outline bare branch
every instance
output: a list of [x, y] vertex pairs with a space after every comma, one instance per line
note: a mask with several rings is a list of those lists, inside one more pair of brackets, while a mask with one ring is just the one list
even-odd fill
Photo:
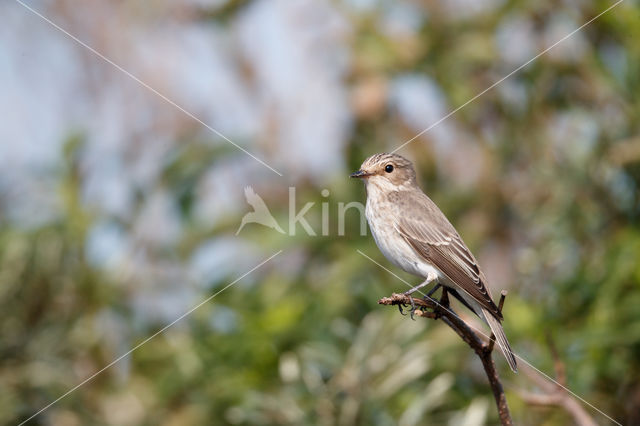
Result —
[[[378, 303], [384, 305], [405, 306], [413, 304], [418, 308], [414, 314], [421, 317], [433, 319], [440, 319], [451, 328], [471, 347], [481, 360], [483, 366], [493, 393], [501, 423], [503, 425], [513, 425], [503, 388], [499, 376], [492, 358], [493, 338], [488, 342], [484, 342], [465, 322], [452, 311], [446, 308], [449, 303], [439, 303], [431, 299], [423, 299], [413, 298], [407, 295], [394, 293], [390, 297], [386, 297], [379, 300]], [[506, 296], [506, 292], [502, 292], [499, 306], [501, 311]]]

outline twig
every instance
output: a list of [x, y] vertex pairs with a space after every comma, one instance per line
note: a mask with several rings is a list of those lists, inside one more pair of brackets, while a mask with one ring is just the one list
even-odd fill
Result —
[[[437, 319], [439, 318], [451, 328], [471, 347], [481, 360], [495, 399], [500, 420], [502, 425], [513, 425], [503, 388], [497, 371], [491, 355], [493, 347], [492, 341], [488, 342], [484, 342], [463, 320], [450, 310], [445, 308], [440, 304], [431, 299], [423, 299], [413, 298], [407, 295], [394, 293], [390, 297], [386, 297], [379, 300], [378, 303], [384, 305], [393, 305], [397, 306], [410, 305], [412, 301], [418, 307], [425, 308], [431, 310], [417, 309], [414, 314], [426, 318]], [[500, 308], [501, 310], [507, 293], [503, 291], [500, 302]]]

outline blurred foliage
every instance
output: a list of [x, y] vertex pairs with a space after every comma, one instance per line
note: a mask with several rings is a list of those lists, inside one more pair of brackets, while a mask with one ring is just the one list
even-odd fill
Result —
[[[640, 140], [637, 135], [640, 118], [640, 11], [632, 4], [624, 4], [584, 29], [576, 58], [569, 52], [544, 56], [455, 115], [456, 136], [472, 135], [473, 144], [454, 145], [462, 165], [438, 150], [438, 138], [428, 133], [405, 148], [415, 161], [424, 187], [458, 227], [470, 246], [482, 253], [499, 246], [499, 262], [509, 263], [504, 285], [511, 288], [505, 307], [505, 327], [516, 352], [544, 372], [553, 372], [553, 361], [545, 342], [545, 332], [553, 334], [568, 369], [568, 388], [625, 424], [640, 424]], [[195, 424], [493, 424], [498, 420], [490, 391], [478, 361], [448, 328], [439, 322], [412, 321], [376, 304], [377, 299], [405, 286], [355, 251], [359, 249], [386, 265], [370, 236], [358, 236], [358, 217], [347, 214], [347, 236], [336, 237], [336, 216], [331, 210], [331, 236], [287, 236], [254, 225], [242, 238], [261, 248], [256, 262], [247, 264], [245, 271], [281, 248], [284, 254], [196, 311], [36, 417], [30, 424], [159, 424], [172, 425]], [[215, 236], [234, 236], [240, 216], [229, 214], [210, 227], [198, 222], [194, 210], [198, 186], [213, 163], [228, 157], [234, 148], [216, 148], [192, 135], [165, 156], [158, 184], [178, 207], [181, 231], [176, 241], [153, 248], [136, 239], [134, 252], [114, 270], [92, 262], [86, 254], [92, 226], [103, 217], [83, 202], [82, 135], [66, 143], [63, 163], [55, 173], [60, 202], [59, 215], [48, 224], [24, 228], [0, 217], [0, 424], [14, 424], [28, 417], [181, 315], [156, 315], [141, 288], [165, 293], [157, 278], [171, 282], [171, 265], [188, 265], [198, 248]], [[380, 22], [390, 2], [379, 2], [372, 10], [356, 12], [339, 3], [351, 26], [352, 63], [347, 85], [353, 93], [353, 135], [345, 149], [346, 165], [355, 170], [370, 153], [392, 149], [418, 132], [385, 100], [396, 76], [407, 74], [427, 75], [439, 85], [447, 105], [459, 106], [519, 65], [507, 65], [495, 40], [502, 25], [515, 16], [529, 23], [538, 40], [534, 54], [555, 40], [541, 36], [558, 11], [557, 3], [508, 1], [464, 19], [437, 2], [415, 2], [426, 16], [414, 33], [395, 35], [380, 30]], [[516, 424], [569, 424], [570, 418], [558, 408], [528, 408], [518, 397], [517, 389], [532, 387], [523, 376], [510, 374], [498, 358]], [[193, 291], [192, 307], [241, 275], [227, 271], [203, 282], [172, 283], [173, 294]], [[562, 12], [571, 18], [566, 33], [610, 5], [596, 0], [582, 4], [566, 3]], [[363, 187], [345, 176], [331, 184], [331, 203], [364, 200]], [[228, 23], [252, 2], [234, 1], [219, 9], [203, 11], [202, 20]], [[264, 197], [283, 224], [288, 215], [286, 184]], [[296, 183], [298, 203], [327, 201], [311, 179]], [[485, 164], [471, 184], [458, 182], [453, 171], [464, 169], [475, 160]], [[134, 232], [134, 218], [107, 218], [119, 229]], [[140, 210], [151, 194], [138, 191], [135, 209]], [[163, 266], [138, 271], [136, 264], [152, 260]], [[590, 410], [600, 424], [608, 421]]]

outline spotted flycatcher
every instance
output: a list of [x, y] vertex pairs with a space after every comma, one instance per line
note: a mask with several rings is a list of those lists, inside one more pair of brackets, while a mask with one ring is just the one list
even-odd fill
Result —
[[349, 176], [364, 179], [367, 194], [366, 217], [377, 245], [388, 260], [405, 271], [425, 279], [422, 283], [406, 292], [406, 296], [431, 283], [437, 283], [429, 295], [442, 285], [444, 300], [447, 292], [454, 296], [486, 322], [491, 329], [511, 369], [517, 371], [516, 361], [501, 324], [503, 316], [491, 297], [485, 284], [486, 279], [475, 258], [453, 226], [430, 198], [422, 192], [416, 181], [416, 175], [411, 162], [403, 157], [395, 154], [382, 153], [373, 155], [364, 161], [360, 169]]

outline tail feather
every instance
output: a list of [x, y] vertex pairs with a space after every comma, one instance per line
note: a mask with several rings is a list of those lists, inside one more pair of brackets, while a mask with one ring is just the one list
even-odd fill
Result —
[[517, 372], [517, 365], [515, 357], [507, 339], [502, 326], [499, 320], [492, 315], [488, 310], [482, 309], [485, 319], [490, 327], [496, 339], [496, 341], [501, 349], [511, 369], [515, 372]]

